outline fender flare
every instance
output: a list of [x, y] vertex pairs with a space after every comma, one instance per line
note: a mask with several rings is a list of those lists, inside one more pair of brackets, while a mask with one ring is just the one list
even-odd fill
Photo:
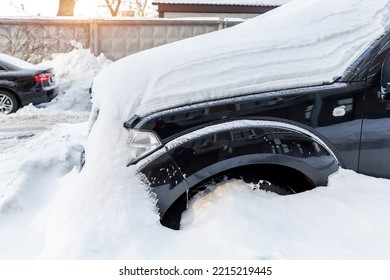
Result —
[[[177, 199], [190, 188], [226, 170], [244, 166], [265, 164], [270, 165], [277, 165], [291, 168], [299, 171], [312, 181], [315, 186], [326, 185], [328, 176], [338, 170], [340, 163], [332, 149], [315, 133], [295, 124], [279, 121], [267, 120], [241, 119], [239, 120], [225, 120], [225, 122], [209, 126], [189, 133], [179, 137], [166, 144], [164, 148], [145, 159], [146, 164], [140, 168], [141, 173], [146, 174], [145, 170], [153, 168], [155, 174], [160, 174], [166, 170], [168, 174], [162, 174], [167, 180], [149, 180], [148, 184], [157, 196], [160, 215], [164, 214], [173, 203]], [[234, 138], [234, 134], [241, 131], [248, 131], [245, 138]], [[218, 140], [218, 134], [231, 135], [231, 139]], [[168, 183], [169, 178], [173, 178], [177, 184]], [[165, 160], [154, 160], [163, 156]], [[169, 165], [169, 171], [165, 166]], [[249, 130], [253, 132], [251, 136]]]

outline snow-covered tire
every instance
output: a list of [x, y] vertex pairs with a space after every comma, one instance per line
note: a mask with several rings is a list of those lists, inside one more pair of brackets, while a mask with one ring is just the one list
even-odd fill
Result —
[[267, 172], [261, 172], [258, 174], [247, 175], [242, 179], [246, 182], [249, 183], [253, 183], [254, 187], [254, 189], [258, 189], [273, 192], [280, 195], [287, 195], [297, 193], [282, 179], [281, 179], [274, 175]]
[[6, 91], [0, 90], [0, 114], [6, 115], [12, 113], [16, 112], [19, 106], [17, 100], [14, 95]]
[[226, 174], [212, 178], [212, 179], [197, 186], [189, 190], [189, 192], [184, 194], [176, 200], [174, 204], [170, 207], [161, 220], [161, 224], [169, 228], [176, 230], [180, 230], [181, 213], [185, 211], [188, 204], [187, 197], [190, 202], [199, 192], [208, 192], [211, 186], [224, 182], [230, 179], [240, 179], [248, 183], [253, 183], [253, 190], [263, 190], [273, 192], [280, 195], [289, 195], [297, 193], [282, 179], [280, 179], [268, 172], [259, 172], [256, 174], [248, 173], [244, 173], [239, 176], [236, 174]]
[[285, 180], [281, 179], [269, 172], [263, 171], [257, 171], [256, 173], [248, 172], [243, 172], [242, 169], [240, 173], [234, 173], [230, 174], [228, 173], [218, 177], [216, 177], [209, 181], [190, 191], [189, 198], [193, 197], [199, 192], [205, 191], [210, 185], [214, 185], [225, 181], [231, 179], [238, 179], [242, 180], [247, 183], [253, 183], [253, 190], [259, 190], [257, 189], [273, 192], [280, 195], [287, 195], [296, 193], [288, 184]]

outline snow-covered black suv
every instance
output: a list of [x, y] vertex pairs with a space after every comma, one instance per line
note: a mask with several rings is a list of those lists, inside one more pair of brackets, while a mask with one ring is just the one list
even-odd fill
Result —
[[[175, 202], [186, 201], [192, 194], [187, 191], [197, 192], [210, 180], [225, 177], [241, 178], [259, 183], [261, 188], [283, 194], [301, 192], [317, 186], [326, 185], [328, 176], [337, 170], [339, 166], [373, 176], [390, 178], [390, 167], [388, 161], [390, 157], [390, 77], [390, 32], [386, 33], [359, 60], [347, 75], [338, 78], [331, 84], [269, 92], [255, 93], [243, 96], [190, 105], [159, 112], [143, 117], [135, 116], [125, 123], [125, 127], [136, 131], [132, 144], [149, 146], [149, 150], [142, 150], [142, 154], [129, 164], [134, 164], [147, 156], [148, 160], [141, 164], [139, 169], [147, 183], [157, 195], [160, 212], [162, 218]], [[171, 216], [178, 213], [177, 208], [171, 208]], [[168, 224], [172, 226], [172, 217], [166, 217]], [[161, 148], [155, 154], [151, 154], [157, 147]]]
[[[179, 228], [178, 217], [193, 195], [203, 189], [209, 181], [227, 178], [239, 178], [256, 183], [259, 188], [282, 194], [292, 194], [327, 185], [327, 177], [341, 167], [374, 176], [390, 178], [390, 16], [380, 4], [362, 0], [357, 9], [341, 4], [336, 13], [324, 0], [320, 7], [307, 3], [298, 10], [296, 0], [262, 16], [229, 29], [182, 41], [137, 54], [116, 62], [101, 73], [94, 82], [94, 112], [99, 112], [98, 120], [113, 114], [115, 106], [122, 113], [115, 115], [115, 121], [130, 117], [123, 123], [129, 134], [128, 142], [131, 159], [128, 165], [136, 168], [140, 177], [156, 195], [162, 223], [172, 228]], [[116, 78], [116, 86], [111, 90], [104, 81]]]

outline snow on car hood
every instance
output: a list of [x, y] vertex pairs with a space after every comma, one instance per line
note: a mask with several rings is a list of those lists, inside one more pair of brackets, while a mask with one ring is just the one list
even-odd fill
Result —
[[252, 92], [308, 85], [315, 85], [333, 81], [335, 77], [341, 76], [359, 55], [390, 27], [390, 0], [293, 0], [285, 5], [231, 28], [191, 38], [138, 53], [124, 58], [110, 65], [98, 74], [94, 82], [94, 110], [100, 110], [99, 116], [107, 113], [116, 119], [126, 120], [135, 114], [142, 116], [160, 110], [182, 105]]

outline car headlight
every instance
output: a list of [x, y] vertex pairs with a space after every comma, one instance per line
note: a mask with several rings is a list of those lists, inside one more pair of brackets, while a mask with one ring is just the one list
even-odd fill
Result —
[[137, 130], [135, 129], [129, 129], [130, 136], [129, 139], [129, 145], [132, 158], [129, 164], [131, 164], [135, 162], [159, 148], [162, 144], [158, 136], [154, 132]]

